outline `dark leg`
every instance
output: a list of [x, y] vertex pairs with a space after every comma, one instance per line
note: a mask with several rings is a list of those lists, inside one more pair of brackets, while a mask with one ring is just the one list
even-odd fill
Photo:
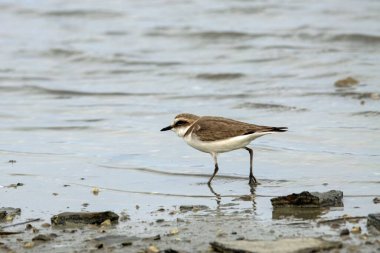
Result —
[[250, 148], [246, 147], [243, 149], [245, 149], [249, 152], [250, 156], [250, 169], [249, 182], [250, 186], [252, 184], [257, 184], [257, 180], [256, 179], [253, 175], [253, 150]]
[[217, 159], [217, 155], [218, 154], [214, 153], [212, 154], [211, 154], [214, 160], [215, 166], [214, 172], [210, 179], [209, 178], [208, 185], [212, 184], [211, 183], [211, 182], [217, 173], [219, 169], [218, 166]]

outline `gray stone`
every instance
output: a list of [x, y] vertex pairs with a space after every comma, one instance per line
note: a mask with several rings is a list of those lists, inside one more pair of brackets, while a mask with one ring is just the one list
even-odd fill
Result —
[[119, 216], [113, 212], [109, 211], [104, 211], [106, 212], [66, 212], [55, 215], [51, 218], [51, 222], [53, 225], [57, 225], [80, 224], [94, 224], [99, 225], [103, 222], [110, 219], [111, 223], [117, 223], [119, 218]]
[[340, 236], [346, 236], [350, 234], [350, 231], [346, 228], [340, 231]]
[[375, 204], [379, 204], [380, 202], [380, 197], [375, 197], [373, 200], [374, 205]]
[[52, 240], [55, 237], [52, 237], [49, 235], [40, 234], [32, 238], [32, 241], [42, 241], [44, 242]]
[[368, 217], [367, 222], [367, 226], [372, 226], [376, 228], [376, 229], [380, 231], [380, 213], [377, 213], [373, 214], [369, 214]]
[[21, 209], [19, 208], [6, 207], [2, 207], [1, 209], [0, 207], [0, 221], [6, 218], [6, 216], [10, 216], [13, 217], [17, 215], [20, 215], [21, 213]]
[[132, 245], [133, 242], [141, 239], [141, 238], [133, 236], [117, 235], [107, 235], [105, 236], [104, 236], [93, 239], [93, 241], [97, 243], [101, 243], [107, 246], [113, 245], [116, 244], [120, 244], [125, 246]]
[[281, 207], [294, 207], [309, 208], [332, 207], [342, 207], [343, 205], [342, 198], [343, 200], [343, 192], [341, 191], [332, 190], [327, 192], [322, 193], [316, 192], [312, 192], [312, 193], [305, 191], [298, 194], [294, 193], [286, 196], [282, 196], [270, 199], [274, 208]]
[[318, 197], [319, 199], [319, 203], [321, 207], [343, 207], [343, 191], [331, 190], [330, 191], [321, 193], [317, 192], [311, 192], [312, 195]]
[[180, 211], [183, 212], [192, 211], [196, 211], [205, 210], [209, 209], [209, 207], [204, 205], [181, 205], [180, 207]]
[[210, 243], [214, 250], [225, 253], [275, 253], [279, 252], [286, 253], [304, 253], [320, 251], [324, 250], [328, 250], [342, 247], [342, 242], [334, 242], [328, 241], [318, 238], [290, 238], [288, 239], [281, 239], [273, 241], [246, 241], [248, 240], [240, 241], [217, 241]]

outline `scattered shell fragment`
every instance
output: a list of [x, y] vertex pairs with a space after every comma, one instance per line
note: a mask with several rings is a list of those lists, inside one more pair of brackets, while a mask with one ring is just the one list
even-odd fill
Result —
[[178, 234], [179, 232], [178, 228], [174, 228], [170, 230], [168, 235], [171, 236]]
[[28, 248], [29, 249], [34, 247], [35, 243], [33, 242], [26, 242], [23, 246], [24, 248]]
[[110, 224], [112, 224], [110, 219], [108, 219], [103, 222], [101, 224], [102, 227], [107, 227], [112, 225]]
[[351, 233], [357, 233], [355, 234], [361, 233], [361, 227], [359, 226], [354, 226], [353, 228], [352, 226]]
[[100, 189], [96, 187], [94, 187], [93, 189], [92, 187], [92, 192], [94, 195], [98, 195], [100, 191]]
[[150, 246], [146, 249], [146, 253], [159, 253], [160, 251], [156, 246], [152, 245]]

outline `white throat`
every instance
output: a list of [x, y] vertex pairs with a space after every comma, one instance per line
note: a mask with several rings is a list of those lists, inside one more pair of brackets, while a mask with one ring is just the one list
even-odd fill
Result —
[[185, 127], [179, 127], [171, 129], [180, 137], [183, 138], [185, 134], [190, 127], [191, 126], [187, 126]]

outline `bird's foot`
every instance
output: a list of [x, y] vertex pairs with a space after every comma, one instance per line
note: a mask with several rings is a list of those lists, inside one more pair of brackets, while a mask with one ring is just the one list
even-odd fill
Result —
[[252, 186], [256, 186], [260, 184], [259, 182], [258, 184], [258, 182], [254, 176], [250, 176], [249, 181], [249, 185]]

